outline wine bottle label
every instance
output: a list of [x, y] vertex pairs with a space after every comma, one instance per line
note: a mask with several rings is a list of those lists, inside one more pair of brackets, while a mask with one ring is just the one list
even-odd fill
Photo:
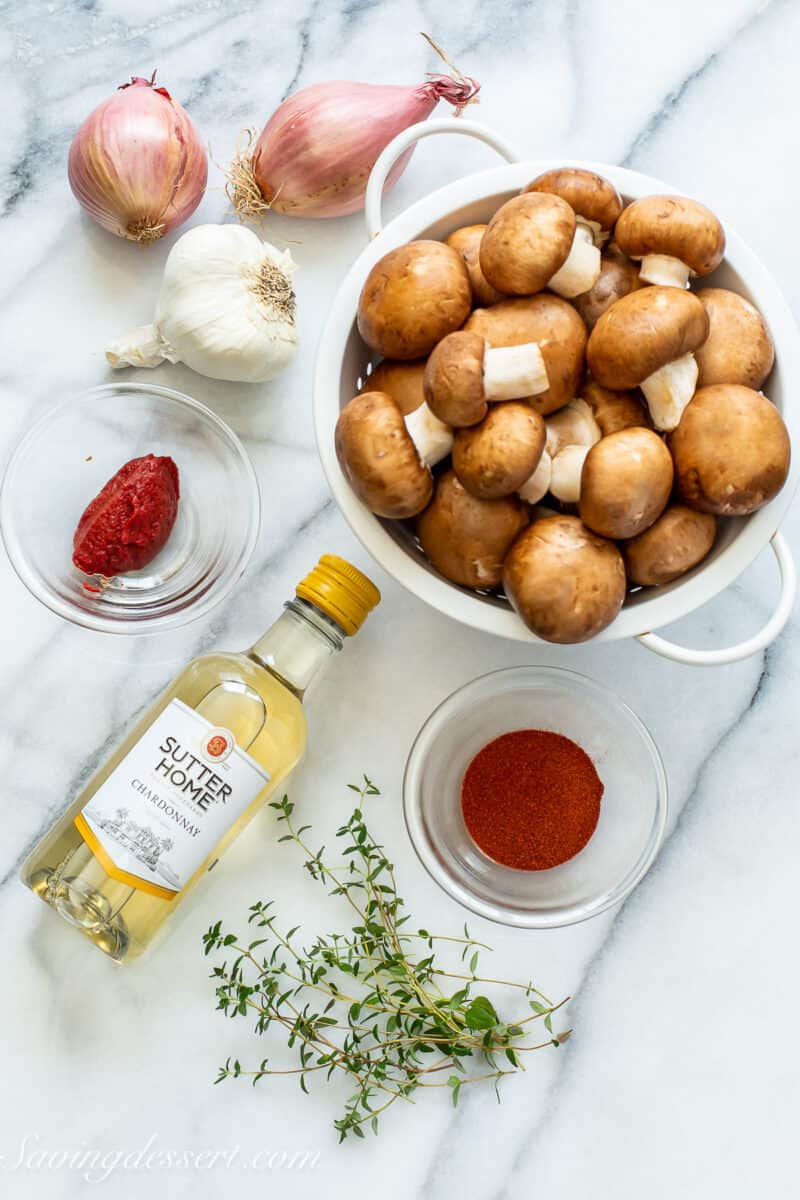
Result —
[[231, 731], [214, 725], [183, 702], [173, 698], [74, 819], [76, 827], [110, 876], [128, 885], [166, 899], [172, 899], [268, 783], [271, 775], [237, 745]]

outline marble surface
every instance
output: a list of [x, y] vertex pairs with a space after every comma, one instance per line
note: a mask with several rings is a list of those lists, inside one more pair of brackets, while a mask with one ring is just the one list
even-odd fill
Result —
[[[303, 350], [290, 372], [270, 386], [215, 385], [178, 366], [142, 374], [208, 401], [242, 433], [256, 464], [266, 505], [254, 562], [232, 598], [202, 623], [138, 644], [90, 635], [60, 623], [29, 596], [1, 557], [0, 687], [4, 822], [1, 857], [3, 1087], [0, 1105], [0, 1187], [13, 1198], [233, 1196], [249, 1185], [260, 1195], [496, 1200], [528, 1196], [701, 1197], [793, 1194], [800, 1099], [794, 998], [800, 981], [795, 929], [799, 765], [794, 730], [798, 690], [798, 629], [794, 622], [767, 653], [736, 666], [702, 672], [669, 664], [631, 643], [563, 650], [529, 648], [481, 637], [432, 613], [375, 570], [384, 604], [332, 668], [313, 698], [310, 754], [291, 785], [292, 797], [326, 837], [346, 810], [346, 783], [366, 770], [386, 792], [371, 808], [371, 821], [392, 852], [410, 906], [431, 927], [457, 929], [464, 915], [424, 874], [407, 843], [400, 807], [401, 772], [412, 737], [429, 710], [451, 690], [486, 669], [528, 662], [561, 662], [612, 683], [652, 729], [667, 762], [671, 789], [670, 836], [654, 869], [622, 909], [580, 926], [549, 933], [512, 932], [474, 920], [473, 929], [495, 947], [494, 970], [534, 978], [551, 995], [569, 995], [574, 1038], [561, 1050], [539, 1054], [497, 1105], [491, 1091], [469, 1093], [456, 1111], [441, 1094], [394, 1112], [379, 1138], [338, 1148], [331, 1126], [337, 1089], [302, 1096], [295, 1081], [211, 1086], [218, 1064], [231, 1053], [251, 1062], [262, 1055], [251, 1032], [216, 1015], [199, 936], [216, 916], [236, 925], [252, 900], [273, 894], [289, 920], [315, 930], [327, 910], [264, 815], [184, 908], [168, 940], [130, 971], [119, 971], [35, 902], [17, 881], [18, 863], [129, 722], [185, 659], [211, 646], [237, 648], [252, 642], [318, 554], [332, 549], [370, 567], [330, 501], [315, 452], [309, 402], [314, 343], [340, 276], [364, 242], [360, 217], [329, 222], [269, 221], [270, 236], [291, 241], [297, 262]], [[290, 6], [253, 0], [32, 1], [4, 5], [0, 48], [2, 243], [0, 350], [0, 457], [4, 458], [33, 419], [63, 396], [108, 378], [101, 349], [109, 338], [148, 318], [169, 239], [145, 252], [111, 238], [84, 219], [68, 192], [64, 162], [70, 135], [90, 108], [127, 76], [153, 70], [191, 110], [219, 162], [230, 157], [239, 127], [264, 120], [287, 90], [331, 76], [411, 82], [436, 65], [415, 31], [426, 27], [484, 87], [478, 116], [533, 156], [561, 154], [629, 164], [701, 197], [741, 232], [774, 272], [793, 306], [800, 304], [800, 251], [794, 234], [800, 167], [793, 151], [800, 7], [785, 0], [675, 0], [668, 9], [627, 0], [469, 0], [457, 6], [438, 0], [301, 0]], [[670, 631], [693, 645], [718, 645], [758, 628], [775, 597], [774, 566], [764, 554], [726, 594]], [[441, 140], [421, 146], [388, 209], [492, 160], [487, 148]], [[226, 1152], [229, 1160], [166, 1168], [143, 1165], [147, 1146], [174, 1153]], [[195, 221], [222, 219], [227, 206], [217, 169]], [[310, 1151], [306, 1170], [271, 1170], [265, 1151]], [[94, 1172], [69, 1164], [95, 1150], [101, 1157]], [[796, 511], [785, 530], [799, 544]]]

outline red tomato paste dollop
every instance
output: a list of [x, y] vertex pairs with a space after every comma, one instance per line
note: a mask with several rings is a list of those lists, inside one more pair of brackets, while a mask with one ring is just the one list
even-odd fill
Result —
[[108, 481], [82, 514], [73, 539], [73, 563], [82, 572], [110, 577], [146, 566], [166, 544], [176, 520], [179, 500], [179, 475], [177, 466], [171, 457], [149, 454], [129, 461]]

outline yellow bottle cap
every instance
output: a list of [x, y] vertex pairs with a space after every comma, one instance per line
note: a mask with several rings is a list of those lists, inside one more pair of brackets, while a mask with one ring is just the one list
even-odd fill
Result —
[[316, 567], [297, 585], [296, 594], [327, 614], [347, 635], [354, 635], [360, 628], [370, 611], [380, 602], [381, 596], [376, 586], [361, 572], [346, 560], [334, 555], [323, 555]]

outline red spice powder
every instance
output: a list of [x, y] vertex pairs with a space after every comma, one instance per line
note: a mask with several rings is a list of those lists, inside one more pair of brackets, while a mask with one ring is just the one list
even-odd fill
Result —
[[488, 743], [473, 759], [465, 772], [461, 797], [463, 817], [470, 836], [484, 853], [500, 864], [523, 870], [547, 870], [575, 856], [589, 841], [598, 823], [603, 786], [591, 759], [581, 747], [562, 734], [540, 730], [524, 730], [507, 733]]

